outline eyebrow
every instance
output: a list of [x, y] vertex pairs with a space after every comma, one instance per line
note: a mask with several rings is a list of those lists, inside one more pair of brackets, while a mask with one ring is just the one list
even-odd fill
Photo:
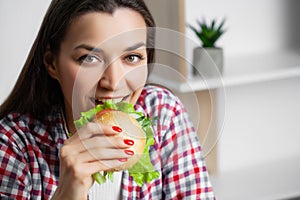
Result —
[[[94, 51], [98, 53], [102, 53], [104, 52], [103, 49], [99, 48], [97, 48], [93, 46], [86, 44], [82, 44], [76, 47], [75, 48], [75, 49], [79, 49], [81, 48], [85, 49], [89, 51]], [[137, 43], [125, 49], [124, 51], [132, 51], [137, 49], [143, 46], [147, 46], [146, 45], [144, 42], [141, 42]]]
[[85, 49], [89, 51], [94, 51], [98, 53], [103, 53], [104, 52], [101, 48], [97, 48], [87, 44], [82, 44], [78, 46], [74, 49], [80, 49], [81, 48]]
[[130, 47], [126, 48], [125, 51], [130, 51], [135, 50], [143, 46], [147, 46], [146, 45], [144, 42], [140, 42], [136, 44], [135, 44]]

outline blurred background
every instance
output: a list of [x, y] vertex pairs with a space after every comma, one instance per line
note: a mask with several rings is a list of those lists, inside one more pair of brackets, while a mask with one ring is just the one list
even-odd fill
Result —
[[[180, 36], [175, 39], [164, 37], [157, 41], [171, 44], [180, 52], [181, 56], [176, 55], [172, 52], [158, 51], [157, 62], [168, 66], [177, 73], [168, 76], [158, 69], [153, 72], [149, 81], [160, 83], [171, 89], [182, 99], [196, 126], [201, 140], [212, 182], [217, 198], [223, 200], [260, 200], [292, 199], [300, 196], [300, 128], [299, 124], [300, 116], [300, 41], [299, 37], [300, 33], [300, 1], [294, 0], [223, 0], [146, 0], [158, 26], [178, 32]], [[34, 0], [21, 1], [17, 0], [0, 0], [0, 25], [1, 29], [0, 46], [1, 71], [0, 76], [0, 104], [4, 100], [12, 88], [23, 65], [38, 30], [44, 14], [51, 0], [38, 1]], [[226, 18], [224, 26], [226, 31], [217, 42], [217, 46], [223, 50], [223, 71], [216, 77], [194, 77], [193, 72], [193, 49], [202, 44], [186, 24], [196, 25], [196, 19], [204, 19], [208, 22], [214, 19], [220, 20]]]

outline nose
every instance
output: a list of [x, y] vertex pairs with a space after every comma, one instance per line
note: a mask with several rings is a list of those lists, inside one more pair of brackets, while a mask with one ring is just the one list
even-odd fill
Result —
[[99, 81], [99, 86], [102, 88], [109, 90], [115, 90], [119, 87], [120, 87], [121, 80], [124, 78], [124, 71], [122, 67], [122, 65], [119, 60], [117, 60], [108, 65], [107, 67], [103, 73]]

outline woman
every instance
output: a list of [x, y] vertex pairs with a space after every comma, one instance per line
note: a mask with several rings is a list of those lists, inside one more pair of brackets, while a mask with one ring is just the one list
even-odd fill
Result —
[[[11, 94], [1, 106], [0, 115], [1, 148], [0, 189], [1, 199], [86, 199], [90, 198], [117, 199], [214, 199], [197, 135], [180, 101], [165, 89], [153, 86], [146, 86], [147, 69], [154, 61], [154, 31], [150, 28], [155, 26], [152, 17], [142, 0], [53, 0], [47, 12], [24, 67]], [[158, 119], [153, 127], [155, 135], [155, 144], [149, 148], [149, 152], [153, 165], [161, 174], [159, 178], [140, 187], [132, 180], [127, 171], [116, 173], [113, 181], [107, 188], [95, 184], [91, 174], [120, 165], [135, 153], [126, 151], [134, 144], [117, 134], [122, 131], [120, 127], [100, 126], [92, 122], [77, 131], [73, 122], [79, 117], [80, 112], [111, 99], [117, 101], [125, 101], [134, 104], [136, 109], [152, 117], [157, 115]], [[68, 138], [69, 132], [74, 135]]]

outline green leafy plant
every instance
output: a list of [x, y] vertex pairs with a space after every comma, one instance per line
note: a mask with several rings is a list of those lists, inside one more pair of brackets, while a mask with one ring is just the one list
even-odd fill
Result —
[[202, 43], [202, 47], [216, 47], [215, 44], [220, 37], [222, 36], [225, 31], [223, 28], [225, 21], [225, 19], [223, 19], [219, 25], [216, 24], [216, 20], [214, 18], [210, 24], [205, 21], [206, 20], [201, 21], [196, 19], [198, 27], [192, 26], [193, 25], [188, 25], [188, 26], [196, 35], [200, 40]]

